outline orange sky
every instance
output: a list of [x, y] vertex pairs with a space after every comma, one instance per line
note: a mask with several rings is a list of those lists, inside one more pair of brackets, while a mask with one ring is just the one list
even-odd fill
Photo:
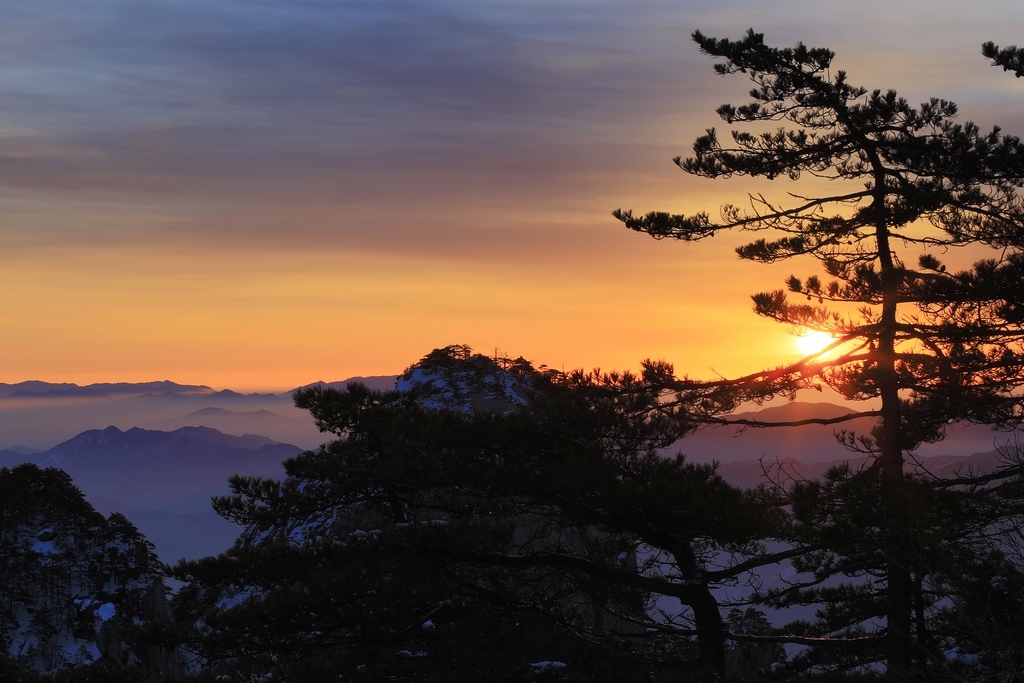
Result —
[[689, 179], [671, 164], [715, 118], [715, 105], [742, 101], [749, 85], [742, 77], [719, 78], [687, 38], [693, 29], [734, 39], [752, 25], [771, 43], [830, 46], [855, 85], [896, 89], [914, 103], [935, 95], [959, 102], [962, 118], [1024, 134], [1024, 86], [980, 58], [981, 41], [1010, 44], [1024, 36], [1024, 13], [1012, 2], [989, 3], [984, 17], [956, 2], [842, 3], [796, 1], [778, 3], [614, 2], [241, 3], [188, 0], [163, 6], [123, 2], [28, 5], [5, 21], [0, 129], [0, 383], [36, 379], [77, 382], [170, 380], [245, 390], [290, 388], [313, 381], [398, 372], [435, 347], [459, 342], [557, 367], [636, 368], [641, 358], [665, 358], [693, 377], [748, 372], [796, 359], [790, 332], [751, 314], [749, 294], [777, 287], [799, 264], [770, 268], [737, 261], [728, 238], [697, 244], [660, 243], [627, 231], [609, 215], [616, 207], [691, 212], [742, 199], [750, 184]]

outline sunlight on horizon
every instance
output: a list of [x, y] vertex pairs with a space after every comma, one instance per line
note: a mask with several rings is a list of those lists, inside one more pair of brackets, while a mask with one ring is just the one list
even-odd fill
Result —
[[812, 331], [798, 336], [795, 341], [796, 346], [802, 356], [810, 356], [819, 353], [837, 340], [828, 333], [820, 331]]

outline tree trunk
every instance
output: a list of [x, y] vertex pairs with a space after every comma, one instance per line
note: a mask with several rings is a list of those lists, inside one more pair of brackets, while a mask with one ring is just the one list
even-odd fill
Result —
[[693, 611], [694, 623], [697, 634], [698, 656], [698, 668], [704, 673], [725, 675], [725, 629], [719, 606], [706, 583], [701, 581], [703, 570], [688, 543], [673, 549], [679, 571], [687, 581], [700, 582], [702, 590], [698, 590], [698, 595], [688, 604]]
[[[887, 652], [889, 680], [905, 680], [911, 667], [912, 653], [911, 627], [913, 610], [912, 601], [913, 590], [909, 553], [912, 540], [904, 519], [907, 513], [906, 481], [903, 469], [903, 433], [896, 359], [896, 334], [899, 275], [890, 250], [888, 227], [883, 219], [876, 226], [876, 242], [883, 292], [876, 365], [881, 407], [881, 421], [875, 432], [878, 444], [880, 461], [881, 507], [883, 514], [885, 554], [887, 563]], [[884, 207], [884, 177], [878, 176], [876, 180], [879, 190], [875, 205]]]

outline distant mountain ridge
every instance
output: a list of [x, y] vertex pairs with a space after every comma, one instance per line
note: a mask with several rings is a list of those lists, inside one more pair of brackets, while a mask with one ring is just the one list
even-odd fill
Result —
[[[222, 488], [230, 475], [240, 471], [262, 476], [272, 476], [280, 473], [282, 461], [300, 453], [304, 449], [254, 434], [234, 436], [206, 427], [184, 427], [171, 431], [149, 430], [135, 427], [125, 431], [112, 426], [103, 429], [88, 430], [45, 451], [10, 458], [18, 463], [0, 461], [0, 466], [30, 462], [41, 467], [56, 467], [68, 472], [87, 494], [103, 495], [123, 501], [132, 507], [143, 507], [156, 501], [173, 498], [175, 494], [206, 482], [201, 488]], [[148, 484], [140, 491], [136, 479], [144, 480]]]
[[230, 435], [204, 426], [184, 427], [168, 432], [144, 429], [136, 427], [123, 431], [112, 425], [104, 429], [90, 430], [37, 455], [49, 462], [64, 461], [84, 457], [93, 458], [114, 451], [130, 450], [134, 453], [149, 456], [184, 455], [196, 458], [197, 449], [201, 449], [204, 457], [209, 455], [212, 447], [220, 456], [232, 456], [244, 451], [262, 450], [268, 447], [285, 446], [290, 451], [298, 448], [284, 444], [280, 444], [266, 437], [250, 434], [240, 436]]
[[[212, 513], [210, 496], [228, 494], [228, 478], [234, 474], [280, 478], [283, 474], [281, 462], [325, 441], [308, 412], [296, 409], [290, 394], [241, 396], [203, 386], [157, 382], [137, 384], [109, 384], [97, 386], [126, 393], [105, 398], [74, 398], [68, 393], [55, 400], [0, 398], [0, 444], [0, 467], [28, 462], [65, 469], [102, 512], [124, 511], [153, 542], [165, 559], [218, 553], [233, 541], [238, 529]], [[833, 435], [842, 428], [870, 434], [873, 418], [862, 418], [849, 423], [765, 429], [725, 427], [701, 429], [665, 449], [666, 454], [684, 453], [692, 462], [721, 462], [725, 476], [738, 483], [758, 483], [758, 459], [767, 462], [799, 460], [801, 473], [811, 477], [824, 463], [857, 458], [838, 443]], [[478, 384], [459, 382], [436, 386], [434, 367], [427, 362], [403, 377], [402, 389], [416, 391], [423, 402], [451, 407], [479, 402], [486, 408], [502, 397], [514, 405], [526, 395], [497, 376]], [[955, 459], [991, 451], [1012, 436], [975, 425], [951, 425], [946, 440], [922, 447], [921, 456], [950, 456], [949, 466], [969, 464]], [[741, 413], [736, 417], [791, 422], [813, 418], [833, 418], [855, 409], [830, 403], [785, 402]], [[383, 376], [309, 385], [341, 388], [356, 380], [378, 390], [396, 389], [396, 376]], [[0, 394], [14, 387], [36, 391], [77, 386], [31, 382], [0, 386]]]
[[[186, 426], [207, 426], [229, 434], [257, 433], [281, 442], [297, 444], [305, 449], [316, 448], [323, 440], [310, 414], [295, 407], [293, 396], [297, 388], [279, 393], [243, 393], [230, 389], [214, 389], [206, 385], [183, 384], [167, 381], [132, 383], [100, 383], [83, 386], [70, 383], [55, 383], [33, 380], [25, 382], [0, 384], [0, 451], [23, 447], [47, 449], [84, 431], [112, 424], [123, 430], [134, 427], [158, 430], [171, 430]], [[357, 377], [335, 382], [319, 382], [309, 386], [329, 386], [341, 388], [355, 380], [381, 390], [394, 389], [397, 376]], [[197, 412], [208, 408], [217, 409], [206, 413]]]
[[136, 428], [124, 430], [111, 426], [104, 429], [87, 430], [45, 451], [26, 454], [0, 451], [0, 467], [12, 467], [25, 463], [62, 469], [87, 496], [106, 513], [122, 511], [156, 546], [162, 559], [174, 560], [187, 554], [213, 554], [226, 548], [238, 533], [234, 526], [215, 515], [210, 505], [211, 496], [229, 494], [228, 479], [235, 474], [280, 478], [283, 474], [282, 462], [302, 452], [300, 447], [252, 434], [237, 436], [206, 427], [183, 427], [169, 432]]
[[[761, 458], [771, 461], [792, 458], [805, 463], [858, 459], [858, 454], [849, 452], [834, 436], [842, 431], [869, 436], [876, 420], [871, 417], [862, 417], [834, 424], [807, 424], [800, 426], [756, 427], [718, 426], [701, 428], [673, 444], [667, 451], [681, 452], [693, 461], [727, 463], [739, 461], [756, 462]], [[922, 444], [916, 452], [922, 457], [943, 456], [964, 456], [992, 451], [1013, 437], [1011, 433], [997, 431], [986, 425], [952, 424], [947, 427], [946, 438], [936, 443]], [[823, 402], [807, 402], [793, 401], [732, 415], [733, 418], [772, 422], [789, 423], [812, 419], [831, 419], [870, 408], [866, 406], [855, 408]]]
[[329, 382], [319, 381], [296, 388], [286, 393], [290, 395], [297, 391], [314, 387], [333, 388], [341, 390], [345, 388], [348, 384], [355, 382], [361, 383], [374, 390], [383, 391], [389, 391], [395, 389], [399, 376], [395, 375], [385, 375], [383, 376], [371, 376], [363, 377], [359, 376], [353, 377], [340, 381]]
[[275, 416], [279, 416], [271, 411], [263, 409], [259, 409], [254, 411], [235, 411], [218, 407], [207, 407], [188, 413], [186, 417], [194, 417], [201, 418], [209, 416], [215, 416], [242, 415], [264, 417], [269, 418]]
[[30, 380], [14, 384], [0, 383], [0, 397], [44, 397], [65, 396], [72, 397], [138, 395], [151, 393], [200, 394], [212, 393], [213, 389], [204, 385], [184, 385], [169, 381], [160, 381], [137, 383], [96, 383], [83, 386], [72, 383], [53, 383], [35, 380]]
[[0, 397], [21, 398], [48, 397], [136, 397], [148, 395], [159, 396], [175, 395], [180, 396], [206, 395], [227, 398], [266, 397], [290, 397], [296, 390], [316, 386], [342, 388], [352, 382], [361, 382], [374, 389], [393, 389], [398, 375], [355, 377], [339, 381], [329, 382], [319, 381], [279, 393], [238, 392], [228, 388], [216, 390], [206, 385], [186, 385], [167, 380], [136, 383], [122, 382], [81, 385], [73, 383], [56, 383], [34, 380], [15, 383], [0, 383]]

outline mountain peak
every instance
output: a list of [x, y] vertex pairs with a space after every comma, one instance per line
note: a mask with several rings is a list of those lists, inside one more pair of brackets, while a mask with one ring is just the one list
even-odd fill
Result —
[[532, 366], [522, 358], [514, 360], [497, 359], [474, 353], [470, 347], [463, 345], [453, 345], [440, 349], [436, 349], [409, 368], [398, 379], [395, 387], [398, 391], [414, 393], [422, 406], [437, 409], [452, 409], [467, 413], [481, 410], [500, 411], [512, 410], [526, 403], [527, 397], [533, 389]]
[[285, 393], [291, 395], [298, 391], [317, 387], [324, 388], [332, 388], [340, 390], [344, 390], [347, 385], [357, 382], [363, 384], [371, 389], [381, 391], [390, 391], [395, 389], [395, 384], [398, 377], [394, 375], [386, 375], [382, 376], [357, 376], [339, 381], [327, 382], [320, 380], [294, 389]]

